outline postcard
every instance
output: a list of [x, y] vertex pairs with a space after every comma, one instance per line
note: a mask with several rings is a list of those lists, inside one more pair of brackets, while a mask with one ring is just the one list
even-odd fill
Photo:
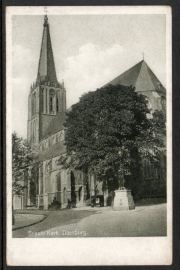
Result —
[[8, 6], [6, 10], [6, 104], [7, 156], [6, 160], [7, 178], [7, 264], [13, 266], [120, 265], [170, 265], [172, 261], [172, 86], [172, 43], [171, 8], [167, 6], [102, 6], [56, 7]]

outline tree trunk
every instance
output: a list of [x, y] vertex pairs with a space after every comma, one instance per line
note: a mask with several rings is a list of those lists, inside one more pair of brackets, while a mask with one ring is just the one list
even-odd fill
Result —
[[12, 200], [12, 225], [15, 225], [15, 217], [14, 212], [13, 201], [13, 197]]

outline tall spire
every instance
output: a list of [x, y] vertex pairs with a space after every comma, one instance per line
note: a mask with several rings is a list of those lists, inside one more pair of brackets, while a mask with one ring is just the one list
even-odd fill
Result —
[[38, 68], [37, 81], [43, 82], [47, 82], [49, 81], [53, 83], [57, 83], [57, 80], [55, 66], [54, 61], [52, 48], [50, 36], [48, 19], [47, 15], [44, 16], [43, 33], [41, 47], [40, 55], [39, 64]]

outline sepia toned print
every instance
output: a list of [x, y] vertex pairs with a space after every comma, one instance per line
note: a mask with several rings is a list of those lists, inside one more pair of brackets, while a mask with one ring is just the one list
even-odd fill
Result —
[[[12, 246], [8, 254], [9, 265], [31, 265], [31, 260], [27, 256], [26, 249], [24, 259], [18, 259], [12, 247], [17, 243], [17, 250], [21, 250], [19, 244], [20, 238], [28, 242], [32, 238], [34, 265], [74, 265], [103, 264], [102, 259], [107, 257], [108, 248], [103, 246], [97, 258], [77, 263], [78, 259], [64, 259], [64, 255], [51, 263], [42, 261], [41, 256], [47, 252], [43, 249], [38, 259], [35, 251], [38, 246], [36, 237], [53, 245], [48, 241], [56, 241], [55, 247], [64, 244], [63, 254], [75, 249], [74, 243], [86, 243], [88, 250], [83, 252], [85, 259], [95, 242], [98, 251], [105, 238], [108, 247], [114, 243], [116, 247], [123, 244], [120, 257], [113, 251], [114, 262], [109, 258], [104, 264], [124, 264], [127, 255], [127, 264], [132, 264], [133, 253], [127, 254], [129, 244], [135, 251], [135, 264], [149, 264], [149, 258], [140, 259], [140, 246], [137, 250], [138, 241], [146, 246], [156, 242], [159, 259], [154, 256], [153, 264], [171, 263], [171, 167], [166, 167], [171, 157], [171, 148], [169, 147], [171, 126], [171, 74], [167, 64], [170, 60], [170, 31], [167, 27], [168, 7], [158, 13], [158, 9], [145, 8], [136, 10], [125, 8], [114, 14], [114, 7], [105, 8], [103, 13], [99, 11], [98, 7], [87, 10], [82, 7], [76, 8], [62, 8], [59, 14], [52, 7], [46, 8], [33, 8], [27, 16], [24, 8], [10, 9], [9, 21], [11, 29], [12, 58], [7, 60], [8, 67], [12, 74], [9, 99], [12, 103], [8, 120], [12, 124], [8, 132], [9, 146], [9, 153], [12, 157], [8, 162], [11, 172], [8, 176], [8, 198], [11, 203], [8, 207], [8, 227], [12, 232], [12, 238], [9, 234], [7, 239]], [[161, 247], [166, 247], [167, 257], [161, 256], [162, 252]], [[149, 252], [154, 254], [154, 249]]]

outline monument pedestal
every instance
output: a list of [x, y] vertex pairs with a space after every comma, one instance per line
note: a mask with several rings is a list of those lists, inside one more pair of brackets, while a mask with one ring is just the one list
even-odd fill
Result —
[[125, 189], [123, 190], [115, 190], [115, 195], [114, 199], [113, 210], [118, 211], [132, 210], [135, 209], [135, 206], [132, 195], [131, 194], [131, 190], [127, 190]]

